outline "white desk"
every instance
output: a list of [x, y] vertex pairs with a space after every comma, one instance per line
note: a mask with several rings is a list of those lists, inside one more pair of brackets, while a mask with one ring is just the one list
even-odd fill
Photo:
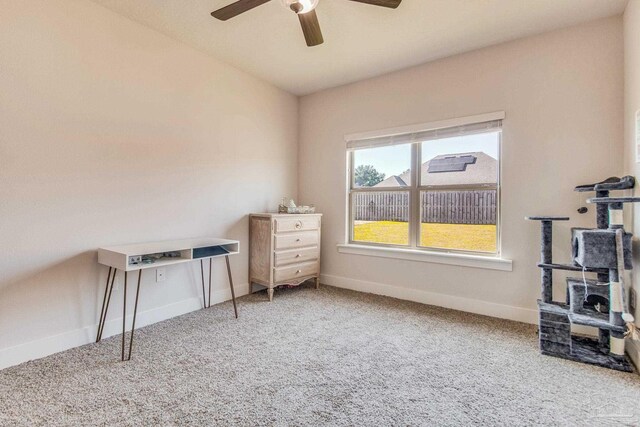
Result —
[[[117, 271], [124, 271], [123, 313], [122, 361], [130, 360], [132, 349], [142, 273], [144, 269], [157, 268], [200, 260], [202, 280], [203, 308], [209, 308], [211, 303], [211, 271], [213, 258], [220, 257], [225, 257], [235, 315], [236, 319], [238, 315], [229, 259], [229, 255], [239, 254], [239, 241], [215, 238], [196, 238], [181, 240], [145, 243], [106, 247], [98, 249], [98, 262], [109, 267], [98, 330], [96, 342], [101, 340]], [[132, 326], [127, 359], [125, 355], [126, 310], [127, 278], [129, 271], [138, 271], [138, 278]], [[209, 259], [209, 297], [208, 302], [205, 294], [204, 259]]]

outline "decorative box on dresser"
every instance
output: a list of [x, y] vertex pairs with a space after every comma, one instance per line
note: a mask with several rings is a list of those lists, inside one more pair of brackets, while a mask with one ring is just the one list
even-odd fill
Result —
[[249, 258], [249, 290], [253, 293], [253, 285], [258, 284], [268, 287], [269, 301], [273, 299], [274, 288], [280, 285], [292, 285], [296, 286], [314, 277], [316, 289], [319, 285], [320, 267], [320, 258], [321, 214], [289, 214], [261, 213], [250, 215]]

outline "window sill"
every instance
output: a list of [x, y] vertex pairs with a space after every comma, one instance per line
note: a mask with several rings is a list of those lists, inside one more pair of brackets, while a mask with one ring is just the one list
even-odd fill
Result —
[[381, 247], [364, 245], [350, 244], [338, 244], [337, 249], [339, 253], [369, 256], [423, 262], [461, 266], [504, 271], [512, 271], [512, 260], [491, 256], [472, 255], [455, 253], [440, 252], [411, 249]]

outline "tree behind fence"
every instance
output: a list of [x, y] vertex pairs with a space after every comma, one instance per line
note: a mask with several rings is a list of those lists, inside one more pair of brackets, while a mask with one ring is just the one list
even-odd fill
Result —
[[[463, 190], [459, 191], [431, 191], [421, 192], [421, 221], [428, 223], [473, 224], [496, 224], [496, 190]], [[356, 192], [352, 194], [354, 221], [409, 221], [409, 192], [380, 192]]]

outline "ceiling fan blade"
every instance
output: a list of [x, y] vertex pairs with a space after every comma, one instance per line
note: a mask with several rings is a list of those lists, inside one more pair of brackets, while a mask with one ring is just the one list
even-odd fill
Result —
[[324, 42], [318, 19], [315, 10], [302, 14], [298, 14], [307, 45], [310, 47], [318, 45]]
[[217, 10], [211, 13], [212, 16], [220, 20], [225, 21], [236, 16], [270, 1], [271, 0], [239, 0], [235, 2]]
[[350, 0], [353, 1], [378, 6], [379, 6], [396, 9], [399, 6], [402, 0]]

